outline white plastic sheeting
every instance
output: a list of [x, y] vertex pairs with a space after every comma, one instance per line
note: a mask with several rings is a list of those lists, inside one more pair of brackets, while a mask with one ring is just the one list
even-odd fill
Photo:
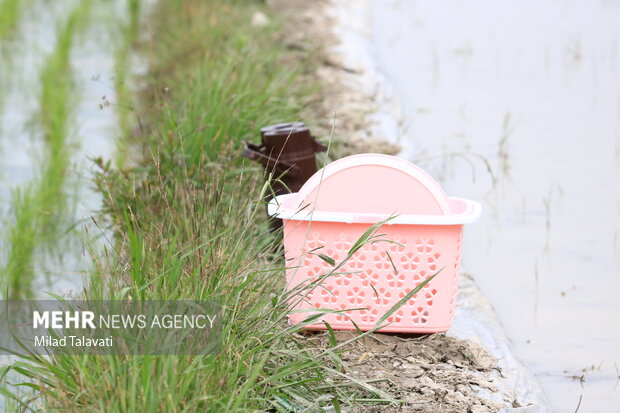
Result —
[[515, 400], [523, 407], [504, 409], [503, 412], [551, 412], [552, 410], [537, 380], [513, 352], [510, 343], [492, 306], [479, 290], [472, 276], [463, 273], [459, 281], [459, 294], [457, 304], [457, 310], [453, 325], [447, 334], [452, 336], [473, 341], [482, 346], [498, 360], [498, 366], [502, 371], [494, 373], [494, 380], [501, 394], [489, 393], [490, 399], [508, 397]]

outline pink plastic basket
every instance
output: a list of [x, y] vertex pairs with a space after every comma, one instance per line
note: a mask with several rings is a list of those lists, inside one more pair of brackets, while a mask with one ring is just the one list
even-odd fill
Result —
[[[432, 274], [440, 273], [388, 318], [389, 325], [383, 328], [382, 332], [443, 332], [450, 327], [455, 311], [463, 224], [475, 221], [481, 212], [478, 202], [455, 198], [448, 198], [440, 186], [424, 171], [412, 164], [399, 158], [377, 154], [361, 154], [347, 157], [331, 163], [311, 177], [297, 193], [281, 195], [270, 201], [268, 213], [283, 220], [285, 257], [287, 264], [287, 288], [298, 292], [290, 301], [295, 304], [288, 321], [293, 324], [300, 323], [319, 309], [343, 310], [335, 313], [325, 313], [318, 321], [307, 325], [307, 329], [325, 329], [324, 320], [334, 329], [354, 330], [356, 325], [364, 331], [374, 328], [378, 320], [410, 291]], [[300, 288], [333, 270], [334, 266], [318, 254], [332, 258], [338, 264], [346, 258], [352, 246], [369, 227], [390, 217], [394, 217], [379, 229], [384, 241], [367, 244], [351, 256], [344, 265], [313, 288]]]

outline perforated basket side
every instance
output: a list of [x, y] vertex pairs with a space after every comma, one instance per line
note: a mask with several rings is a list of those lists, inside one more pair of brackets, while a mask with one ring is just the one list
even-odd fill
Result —
[[[319, 308], [344, 311], [340, 313], [324, 314], [323, 319], [336, 329], [355, 329], [354, 322], [363, 330], [371, 329], [382, 316], [409, 292], [429, 276], [438, 272], [437, 276], [418, 293], [394, 313], [387, 321], [391, 324], [381, 331], [421, 332], [444, 331], [449, 327], [454, 313], [460, 242], [462, 226], [395, 225], [382, 227], [380, 232], [385, 234], [382, 241], [366, 245], [347, 259], [350, 247], [370, 225], [295, 221], [285, 221], [285, 248], [288, 266], [287, 279], [289, 288], [312, 281], [329, 273], [334, 272], [312, 290], [308, 289], [297, 296], [304, 299], [296, 305], [295, 310], [308, 310], [290, 314], [291, 323], [299, 323]], [[334, 260], [337, 266], [345, 260], [340, 268], [335, 268], [328, 260], [321, 258], [319, 253]], [[325, 329], [323, 322], [317, 322], [307, 328]]]

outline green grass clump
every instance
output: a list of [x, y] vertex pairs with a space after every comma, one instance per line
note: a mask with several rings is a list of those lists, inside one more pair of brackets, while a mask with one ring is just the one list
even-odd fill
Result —
[[[134, 139], [144, 155], [132, 169], [114, 170], [105, 160], [96, 161], [101, 170], [96, 183], [105, 197], [105, 210], [115, 232], [114, 242], [95, 258], [96, 267], [82, 296], [87, 299], [175, 300], [179, 299], [214, 300], [223, 306], [223, 328], [219, 353], [202, 356], [79, 356], [25, 357], [11, 367], [24, 376], [26, 385], [36, 390], [33, 401], [15, 398], [42, 411], [60, 409], [70, 411], [185, 411], [189, 412], [314, 411], [330, 406], [338, 412], [341, 404], [350, 405], [361, 399], [383, 402], [395, 402], [388, 394], [350, 376], [339, 354], [345, 344], [337, 345], [332, 331], [332, 349], [314, 348], [298, 332], [302, 325], [286, 326], [289, 293], [283, 290], [284, 264], [263, 216], [265, 207], [258, 200], [264, 199], [268, 188], [263, 185], [260, 169], [241, 162], [241, 140], [255, 137], [261, 125], [298, 118], [305, 89], [294, 76], [301, 67], [283, 63], [286, 51], [276, 39], [274, 27], [250, 28], [251, 15], [263, 7], [260, 1], [170, 0], [159, 2], [148, 24], [149, 41], [144, 45], [150, 69], [140, 101], [144, 133]], [[374, 239], [374, 231], [367, 232], [354, 248]]]
[[89, 1], [85, 0], [72, 11], [58, 33], [55, 49], [47, 58], [40, 73], [41, 92], [39, 103], [39, 121], [43, 134], [44, 157], [40, 176], [26, 186], [15, 190], [12, 205], [15, 219], [14, 224], [8, 231], [8, 240], [9, 250], [6, 264], [1, 273], [5, 284], [4, 292], [12, 299], [35, 297], [32, 286], [35, 275], [32, 267], [35, 250], [42, 242], [53, 238], [57, 235], [65, 207], [65, 196], [63, 189], [68, 163], [69, 154], [67, 143], [69, 132], [69, 122], [72, 106], [70, 55], [76, 32], [83, 23], [88, 11]]

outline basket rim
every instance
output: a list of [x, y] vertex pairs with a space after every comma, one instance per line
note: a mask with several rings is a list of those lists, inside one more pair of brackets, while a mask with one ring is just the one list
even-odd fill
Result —
[[351, 224], [355, 223], [372, 224], [387, 220], [386, 225], [393, 225], [397, 224], [406, 225], [460, 225], [474, 222], [479, 218], [482, 208], [478, 202], [462, 198], [448, 197], [449, 203], [464, 204], [464, 210], [458, 213], [445, 215], [397, 214], [363, 213], [353, 213], [315, 210], [313, 211], [287, 207], [287, 204], [295, 204], [299, 193], [292, 193], [279, 195], [271, 199], [268, 204], [268, 213], [271, 217], [285, 220], [325, 222], [344, 223]]

